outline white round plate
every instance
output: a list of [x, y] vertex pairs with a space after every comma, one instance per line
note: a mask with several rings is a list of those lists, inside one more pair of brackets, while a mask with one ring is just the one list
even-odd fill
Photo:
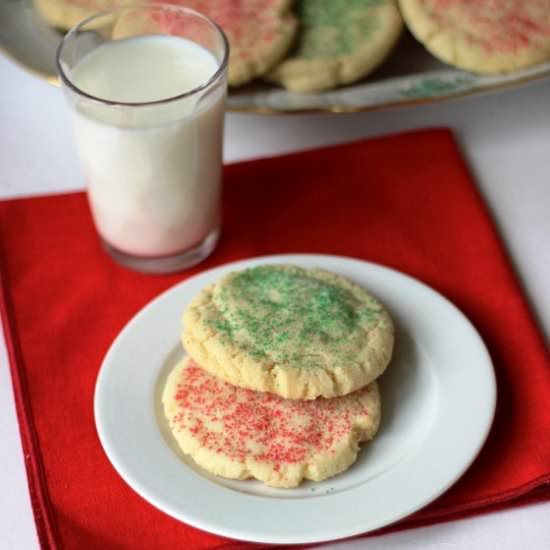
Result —
[[[100, 440], [110, 461], [125, 481], [144, 498], [168, 515], [201, 529], [230, 538], [267, 543], [311, 543], [344, 538], [385, 526], [425, 506], [452, 485], [467, 469], [483, 445], [492, 422], [496, 398], [495, 378], [489, 355], [477, 331], [455, 306], [425, 285], [398, 272], [371, 263], [342, 257], [315, 255], [286, 255], [257, 258], [221, 266], [182, 282], [150, 303], [127, 324], [106, 355], [97, 382], [95, 394], [95, 418]], [[168, 373], [184, 353], [180, 345], [181, 312], [200, 289], [230, 271], [267, 263], [292, 263], [306, 268], [319, 267], [336, 272], [366, 287], [386, 305], [396, 325], [396, 345], [393, 360], [380, 380], [383, 420], [377, 437], [363, 449], [356, 463], [347, 472], [320, 483], [307, 482], [295, 489], [266, 488], [261, 482], [228, 480], [207, 474], [181, 453], [175, 445], [161, 411], [160, 393]]]

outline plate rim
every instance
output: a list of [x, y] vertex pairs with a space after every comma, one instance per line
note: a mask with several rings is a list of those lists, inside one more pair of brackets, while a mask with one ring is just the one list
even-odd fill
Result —
[[[449, 102], [513, 90], [542, 82], [550, 79], [550, 67], [542, 71], [528, 76], [524, 76], [508, 81], [475, 86], [471, 88], [448, 93], [438, 96], [419, 98], [406, 98], [395, 101], [387, 101], [383, 103], [359, 106], [349, 105], [330, 105], [323, 107], [318, 107], [290, 109], [279, 109], [274, 107], [249, 105], [245, 106], [235, 106], [226, 102], [225, 111], [229, 113], [265, 116], [278, 116], [287, 117], [303, 115], [331, 115], [361, 113], [380, 112], [417, 107]], [[0, 53], [23, 71], [48, 83], [56, 88], [60, 88], [60, 82], [57, 74], [50, 74], [25, 64], [8, 49], [0, 44]], [[422, 73], [412, 73], [408, 76], [417, 76]], [[431, 74], [427, 70], [424, 74], [428, 78]]]
[[[466, 471], [474, 461], [483, 447], [490, 432], [494, 417], [496, 405], [496, 378], [490, 355], [479, 333], [469, 319], [446, 297], [423, 282], [407, 274], [381, 264], [351, 257], [325, 254], [297, 253], [259, 256], [239, 260], [219, 265], [196, 274], [167, 289], [142, 307], [128, 322], [118, 334], [112, 343], [103, 361], [97, 377], [94, 393], [94, 418], [97, 432], [103, 449], [112, 465], [125, 482], [138, 494], [166, 514], [177, 520], [207, 532], [237, 540], [274, 544], [317, 543], [346, 538], [362, 534], [396, 522], [425, 506], [437, 498], [453, 485]], [[105, 377], [108, 371], [111, 358], [133, 327], [134, 323], [139, 323], [141, 318], [147, 316], [151, 307], [164, 300], [171, 294], [181, 292], [192, 283], [225, 271], [265, 262], [270, 263], [293, 262], [300, 266], [300, 261], [318, 261], [321, 268], [325, 262], [344, 261], [357, 266], [371, 268], [403, 278], [408, 283], [413, 283], [439, 300], [464, 322], [484, 354], [486, 370], [490, 384], [491, 395], [487, 395], [488, 402], [485, 411], [485, 421], [479, 434], [476, 447], [470, 450], [469, 460], [465, 460], [459, 469], [425, 499], [416, 502], [408, 508], [403, 509], [387, 521], [366, 529], [359, 527], [351, 532], [347, 527], [338, 532], [333, 529], [330, 534], [291, 536], [291, 538], [283, 534], [265, 536], [250, 530], [249, 534], [233, 530], [229, 525], [215, 525], [201, 520], [200, 515], [185, 513], [168, 508], [157, 495], [151, 495], [141, 481], [132, 478], [109, 444], [102, 418], [102, 389]], [[160, 365], [156, 370], [155, 380], [159, 379]], [[216, 485], [217, 489], [228, 489], [225, 487]], [[274, 505], [271, 501], [288, 499], [267, 499]], [[245, 496], [257, 499], [256, 495]]]

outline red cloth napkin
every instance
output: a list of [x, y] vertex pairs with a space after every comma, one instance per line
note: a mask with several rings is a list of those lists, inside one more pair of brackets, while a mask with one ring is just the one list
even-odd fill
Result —
[[224, 231], [219, 247], [205, 263], [187, 273], [169, 276], [145, 276], [119, 267], [102, 252], [83, 193], [0, 202], [2, 312], [32, 501], [40, 540], [44, 548], [187, 548], [241, 548], [243, 544], [207, 534], [169, 518], [139, 497], [120, 479], [102, 451], [94, 426], [92, 400], [97, 371], [109, 346], [126, 322], [157, 294], [191, 274], [230, 261], [264, 254], [304, 252], [346, 255], [381, 263], [419, 278], [452, 300], [474, 323], [490, 349], [498, 380], [498, 404], [495, 422], [485, 447], [469, 471], [443, 497], [399, 526], [440, 520], [550, 497], [550, 375], [548, 351], [532, 317], [490, 218], [448, 131], [435, 129], [228, 166], [225, 170]]

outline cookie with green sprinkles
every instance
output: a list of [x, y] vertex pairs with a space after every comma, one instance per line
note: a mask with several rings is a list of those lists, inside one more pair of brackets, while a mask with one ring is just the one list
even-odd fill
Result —
[[320, 269], [308, 269], [287, 265], [264, 265], [240, 271], [231, 272], [218, 282], [203, 289], [192, 301], [184, 312], [183, 344], [189, 355], [207, 371], [231, 384], [245, 388], [273, 393], [289, 399], [313, 399], [320, 396], [327, 398], [348, 394], [370, 383], [384, 371], [391, 357], [393, 346], [393, 324], [383, 305], [364, 289], [340, 276]]
[[403, 26], [403, 22], [395, 0], [299, 0], [296, 4], [295, 11], [301, 25], [298, 39], [290, 55], [271, 71], [267, 76], [267, 80], [278, 83], [295, 92], [318, 92], [354, 82], [365, 76], [373, 70], [387, 57], [399, 38]]

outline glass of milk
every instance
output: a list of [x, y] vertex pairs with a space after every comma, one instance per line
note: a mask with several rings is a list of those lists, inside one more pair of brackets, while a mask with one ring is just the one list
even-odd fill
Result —
[[145, 4], [102, 12], [83, 21], [66, 35], [58, 50], [57, 65], [63, 88], [71, 108], [77, 145], [85, 178], [92, 215], [104, 248], [119, 263], [139, 271], [160, 273], [177, 271], [198, 263], [212, 252], [220, 234], [220, 202], [224, 108], [227, 86], [228, 43], [222, 30], [211, 20], [195, 11], [179, 6], [156, 4]]

